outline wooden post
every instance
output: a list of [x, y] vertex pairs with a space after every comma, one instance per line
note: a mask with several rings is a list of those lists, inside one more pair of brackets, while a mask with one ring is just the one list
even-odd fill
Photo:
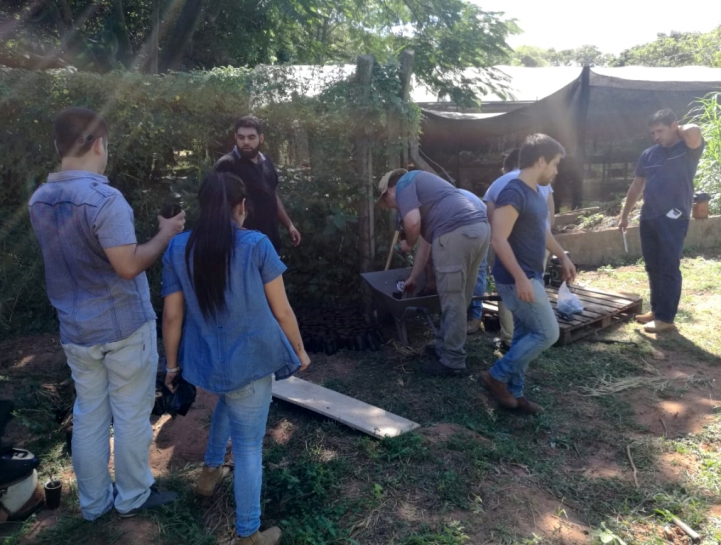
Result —
[[[413, 142], [417, 142], [417, 134], [410, 135], [407, 125], [401, 119], [398, 113], [391, 105], [387, 107], [387, 130], [389, 147], [388, 166], [391, 170], [402, 167], [406, 168], [412, 160], [411, 147]], [[401, 90], [400, 97], [403, 102], [408, 102], [410, 98], [411, 77], [413, 72], [414, 50], [404, 50], [400, 56], [400, 74]], [[397, 233], [398, 215], [396, 210], [390, 210], [389, 215], [388, 237], [393, 237], [394, 242], [398, 237]], [[426, 163], [415, 162], [416, 166], [425, 170]], [[392, 248], [388, 255], [392, 257]]]
[[[371, 144], [363, 129], [363, 120], [361, 119], [356, 138], [356, 168], [359, 185], [358, 216], [360, 272], [367, 272], [372, 271], [375, 251], [374, 244], [374, 204], [372, 153]], [[374, 60], [373, 56], [365, 55], [358, 57], [357, 62], [356, 80], [362, 91], [361, 96], [364, 101], [370, 100], [371, 83]]]
[[584, 176], [588, 159], [586, 151], [587, 127], [587, 120], [590, 101], [590, 67], [586, 64], [582, 69], [579, 104], [576, 123], [576, 132], [578, 144], [577, 153], [577, 159], [580, 164], [581, 176], [578, 182], [578, 188], [574, 183], [574, 189], [572, 197], [572, 209], [581, 208], [583, 199], [583, 184]]
[[[402, 86], [401, 97], [404, 103], [410, 102], [410, 88], [414, 62], [414, 50], [404, 50], [400, 56], [400, 77]], [[410, 161], [410, 137], [408, 128], [404, 123], [401, 127], [402, 139], [402, 154], [401, 161], [404, 166], [408, 165]]]

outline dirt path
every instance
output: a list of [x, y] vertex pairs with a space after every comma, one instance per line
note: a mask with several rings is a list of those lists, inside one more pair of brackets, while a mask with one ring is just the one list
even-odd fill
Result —
[[[572, 544], [589, 542], [591, 529], [577, 506], [554, 493], [523, 465], [505, 463], [497, 465], [485, 479], [472, 487], [474, 497], [484, 500], [468, 512], [436, 512], [425, 510], [410, 497], [393, 499], [391, 513], [410, 524], [450, 522], [465, 519], [464, 530], [471, 543], [496, 543], [508, 538], [503, 533], [489, 532], [489, 528], [507, 528], [515, 534], [535, 535], [554, 543]], [[699, 433], [711, 422], [714, 412], [721, 403], [717, 387], [721, 382], [721, 368], [692, 360], [682, 351], [654, 349], [653, 356], [646, 363], [646, 377], [666, 379], [664, 387], [634, 389], [619, 394], [619, 398], [630, 406], [638, 428], [632, 439], [674, 438]], [[191, 464], [198, 465], [202, 462], [215, 396], [199, 390], [197, 400], [187, 416], [172, 418], [167, 415], [152, 418], [155, 439], [150, 450], [150, 467], [157, 477], [169, 476]], [[42, 385], [59, 396], [68, 376], [62, 352], [54, 335], [13, 340], [0, 346], [0, 368], [8, 380], [0, 382], [0, 399], [12, 398], [22, 378], [43, 376]], [[600, 427], [598, 439], [582, 447], [560, 467], [569, 477], [582, 476], [587, 479], [613, 479], [633, 485], [632, 473], [619, 455], [617, 442], [606, 440]], [[349, 379], [366, 371], [362, 361], [340, 355], [332, 358], [316, 357], [314, 369], [305, 378], [318, 382]], [[491, 440], [456, 424], [440, 423], [420, 430], [425, 442], [432, 447], [457, 440], [474, 442], [488, 449], [496, 448]], [[156, 524], [145, 519], [126, 522], [113, 517], [115, 544], [155, 543], [161, 538]], [[670, 483], [679, 483], [698, 470], [693, 459], [671, 452], [659, 456], [654, 471], [657, 479]], [[78, 513], [72, 501], [56, 511], [42, 511], [26, 533], [25, 542], [32, 543], [43, 531]], [[586, 430], [599, 426], [600, 408], [574, 393], [575, 424]], [[267, 442], [282, 445], [288, 441], [296, 424], [285, 418], [269, 428]], [[30, 438], [28, 429], [15, 418], [7, 426], [4, 439], [21, 446]], [[552, 459], [560, 451], [541, 444], [538, 455]], [[72, 471], [66, 458], [64, 477], [67, 484], [73, 480]], [[721, 515], [721, 505], [712, 507], [711, 514], [718, 510]]]

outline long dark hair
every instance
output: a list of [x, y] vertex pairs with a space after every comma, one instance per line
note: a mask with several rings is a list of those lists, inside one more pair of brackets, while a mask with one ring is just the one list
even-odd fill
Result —
[[240, 178], [232, 174], [212, 172], [206, 175], [199, 190], [198, 197], [200, 216], [191, 233], [187, 243], [185, 257], [187, 271], [192, 280], [197, 299], [203, 315], [207, 318], [225, 311], [226, 307], [225, 292], [235, 247], [235, 234], [236, 226], [233, 222], [232, 210], [246, 198], [245, 185]]

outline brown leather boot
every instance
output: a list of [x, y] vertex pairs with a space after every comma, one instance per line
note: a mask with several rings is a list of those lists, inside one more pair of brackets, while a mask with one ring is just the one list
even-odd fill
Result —
[[229, 473], [229, 468], [225, 466], [221, 466], [214, 468], [208, 466], [204, 466], [201, 474], [197, 480], [195, 486], [195, 493], [201, 496], [209, 497], [213, 495], [214, 491], [217, 486]]
[[258, 531], [250, 536], [246, 537], [237, 536], [232, 545], [276, 545], [280, 542], [281, 534], [281, 530], [277, 527], [272, 527], [262, 532]]
[[637, 315], [634, 317], [636, 322], [643, 324], [651, 323], [654, 319], [654, 313], [651, 311], [645, 313]]
[[524, 414], [533, 415], [537, 415], [543, 413], [544, 409], [539, 405], [533, 402], [529, 401], [526, 397], [522, 397], [517, 399], [517, 410]]
[[505, 408], [515, 408], [519, 405], [517, 399], [508, 391], [507, 384], [497, 380], [487, 371], [483, 371], [481, 374], [481, 380], [488, 390], [491, 396], [499, 405]]
[[676, 331], [676, 327], [674, 323], [664, 322], [657, 319], [647, 323], [643, 327], [644, 331], [651, 333], [662, 333], [667, 332]]

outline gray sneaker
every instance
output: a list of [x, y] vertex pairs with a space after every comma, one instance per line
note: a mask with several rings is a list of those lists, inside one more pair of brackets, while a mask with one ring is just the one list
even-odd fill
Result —
[[178, 499], [178, 493], [173, 491], [161, 491], [154, 485], [150, 487], [150, 494], [144, 503], [140, 506], [131, 510], [126, 513], [117, 513], [122, 518], [128, 518], [133, 517], [141, 511], [154, 508], [174, 502]]

